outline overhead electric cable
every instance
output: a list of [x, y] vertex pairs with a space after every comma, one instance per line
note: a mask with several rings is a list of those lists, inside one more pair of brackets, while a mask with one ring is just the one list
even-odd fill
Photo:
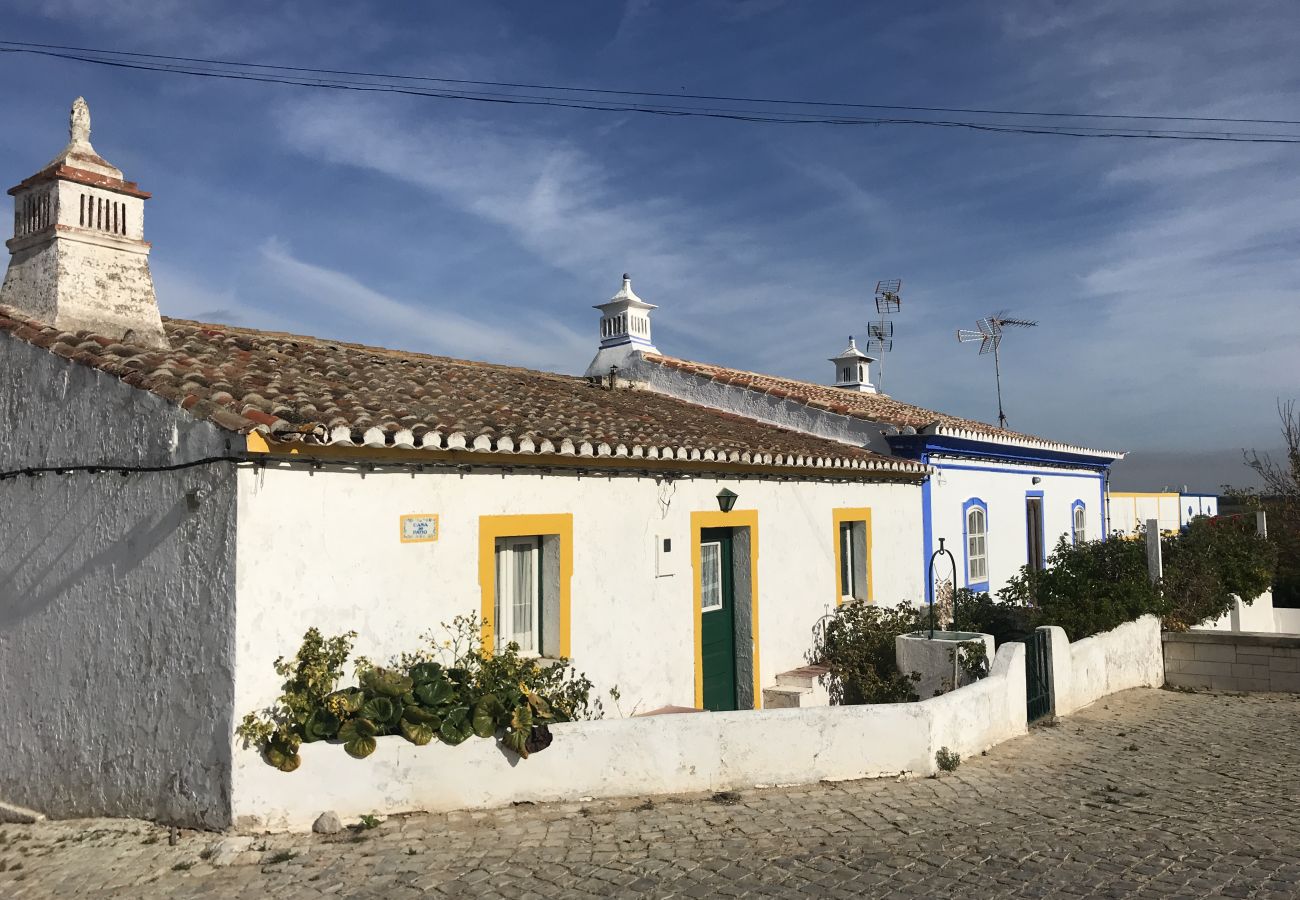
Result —
[[[997, 133], [1032, 134], [1079, 137], [1259, 143], [1300, 143], [1300, 133], [1244, 131], [1230, 132], [1200, 128], [1160, 128], [1124, 126], [1122, 121], [1145, 121], [1300, 126], [1300, 121], [1273, 119], [1238, 119], [1165, 116], [1013, 111], [765, 99], [569, 87], [513, 82], [493, 82], [286, 66], [7, 41], [0, 41], [0, 52], [29, 54], [132, 70], [323, 89], [396, 94], [446, 100], [672, 116], [713, 118], [764, 124], [809, 124], [851, 126], [920, 126], [967, 129]], [[973, 116], [1015, 116], [1113, 120], [1110, 126], [966, 120], [962, 119], [841, 115], [763, 108], [762, 104], [827, 108], [894, 110], [921, 113], [945, 112]], [[497, 90], [454, 90], [410, 84], [420, 82], [535, 91], [579, 92], [590, 96], [579, 98], [533, 93], [510, 93]], [[692, 99], [755, 105], [751, 108], [713, 107], [681, 103]], [[596, 96], [674, 98], [678, 104], [601, 99]]]

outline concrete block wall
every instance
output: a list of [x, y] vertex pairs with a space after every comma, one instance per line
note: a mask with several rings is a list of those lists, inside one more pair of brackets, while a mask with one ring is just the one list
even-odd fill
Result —
[[1170, 686], [1237, 691], [1255, 691], [1300, 692], [1300, 636], [1265, 633], [1206, 632], [1167, 633], [1163, 635], [1166, 680]]

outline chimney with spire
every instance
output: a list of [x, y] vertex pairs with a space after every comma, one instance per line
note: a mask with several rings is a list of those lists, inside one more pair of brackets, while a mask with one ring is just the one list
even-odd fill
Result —
[[601, 312], [599, 349], [587, 371], [588, 377], [609, 375], [611, 367], [615, 370], [622, 369], [630, 356], [638, 350], [658, 354], [651, 337], [650, 312], [658, 307], [644, 301], [632, 290], [630, 275], [623, 273], [621, 289], [606, 302], [593, 307]]
[[829, 360], [835, 365], [836, 379], [833, 386], [849, 390], [872, 393], [878, 393], [877, 389], [870, 379], [870, 364], [876, 360], [858, 350], [854, 337], [850, 335], [848, 347], [837, 356]]
[[7, 243], [11, 257], [0, 294], [0, 305], [10, 306], [32, 318], [69, 332], [88, 330], [128, 343], [154, 347], [167, 347], [148, 263], [149, 244], [143, 239], [143, 206], [150, 195], [123, 178], [123, 173], [98, 155], [90, 143], [90, 114], [85, 99], [78, 97], [71, 108], [68, 144], [45, 168], [8, 191], [14, 198], [14, 235]]

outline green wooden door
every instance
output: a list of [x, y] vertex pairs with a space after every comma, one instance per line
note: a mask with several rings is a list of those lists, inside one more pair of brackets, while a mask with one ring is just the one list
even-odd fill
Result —
[[732, 563], [732, 534], [730, 529], [716, 528], [701, 530], [700, 561], [700, 579], [702, 655], [703, 707], [709, 710], [733, 710], [737, 708], [735, 641], [734, 581]]

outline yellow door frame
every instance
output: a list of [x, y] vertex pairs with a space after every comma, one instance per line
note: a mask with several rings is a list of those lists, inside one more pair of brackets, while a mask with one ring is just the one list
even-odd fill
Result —
[[571, 513], [533, 515], [487, 515], [479, 517], [479, 580], [481, 591], [482, 640], [485, 651], [490, 653], [494, 647], [494, 625], [496, 590], [496, 542], [497, 538], [556, 535], [559, 539], [559, 655], [564, 658], [571, 658], [571, 579], [573, 571], [573, 517]]
[[761, 708], [759, 605], [758, 559], [759, 555], [759, 522], [757, 510], [734, 510], [727, 513], [709, 511], [691, 512], [691, 557], [693, 581], [691, 616], [693, 621], [695, 677], [694, 706], [703, 709], [702, 626], [700, 613], [701, 599], [701, 530], [708, 528], [745, 528], [749, 529], [752, 663], [753, 677], [753, 703], [755, 709]]
[[834, 508], [832, 512], [832, 537], [834, 545], [834, 569], [833, 586], [837, 605], [842, 602], [843, 596], [840, 592], [840, 578], [842, 555], [842, 550], [839, 534], [841, 524], [848, 522], [865, 521], [866, 573], [866, 598], [868, 603], [874, 603], [874, 569], [872, 557], [872, 529], [871, 508]]

